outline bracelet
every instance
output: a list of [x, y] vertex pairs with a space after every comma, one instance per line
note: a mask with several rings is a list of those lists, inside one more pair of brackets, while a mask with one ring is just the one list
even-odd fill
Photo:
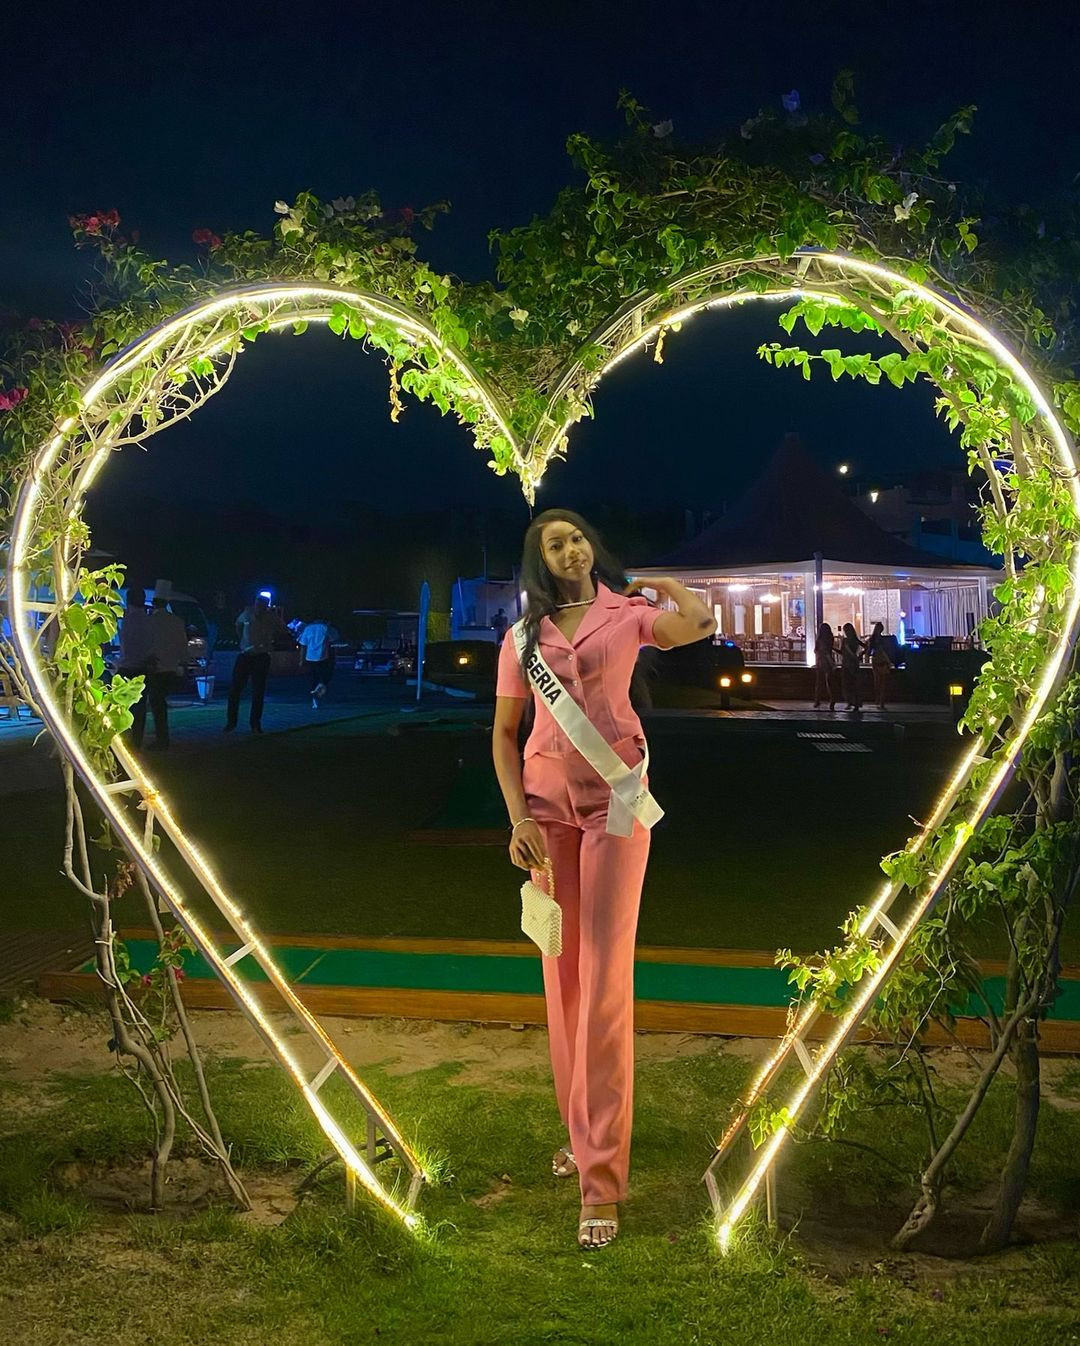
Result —
[[511, 829], [511, 833], [513, 834], [517, 827], [526, 822], [536, 822], [533, 818], [527, 816], [518, 820], [517, 822], [512, 824]]

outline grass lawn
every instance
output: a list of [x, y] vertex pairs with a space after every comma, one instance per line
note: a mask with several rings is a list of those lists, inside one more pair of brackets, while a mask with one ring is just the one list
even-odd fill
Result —
[[[502, 809], [490, 764], [489, 732], [482, 709], [450, 712], [441, 724], [357, 719], [259, 738], [183, 740], [149, 763], [188, 826], [245, 907], [266, 932], [497, 938], [516, 937], [518, 875], [499, 846], [446, 845], [417, 841], [417, 830], [438, 819], [481, 828], [503, 826]], [[646, 723], [652, 750], [652, 786], [667, 815], [655, 830], [638, 935], [643, 944], [769, 949], [785, 944], [807, 950], [830, 942], [842, 917], [880, 885], [880, 855], [903, 844], [916, 818], [927, 814], [950, 769], [958, 745], [948, 726], [909, 726], [901, 739], [888, 725], [836, 726], [866, 751], [823, 753], [793, 725], [775, 721], [722, 721], [658, 717]], [[72, 927], [82, 920], [81, 904], [59, 875], [63, 803], [39, 744], [27, 789], [5, 794], [2, 802], [5, 835], [11, 837], [0, 909], [11, 928]], [[134, 903], [131, 923], [143, 923]]]
[[[1046, 1241], [982, 1261], [888, 1253], [887, 1238], [903, 1217], [920, 1138], [905, 1118], [885, 1116], [851, 1135], [883, 1149], [891, 1170], [859, 1150], [797, 1145], [781, 1178], [781, 1213], [794, 1235], [750, 1229], [726, 1259], [710, 1237], [700, 1176], [713, 1134], [751, 1065], [736, 1043], [639, 1035], [634, 1175], [621, 1238], [613, 1247], [586, 1255], [575, 1248], [576, 1184], [551, 1178], [548, 1158], [559, 1138], [540, 1032], [378, 1022], [358, 1025], [349, 1051], [416, 1141], [440, 1163], [441, 1183], [422, 1194], [425, 1233], [417, 1239], [361, 1202], [355, 1217], [343, 1215], [340, 1172], [295, 1207], [295, 1185], [324, 1150], [298, 1099], [277, 1070], [265, 1069], [247, 1028], [233, 1014], [197, 1015], [197, 1035], [210, 1046], [210, 1078], [222, 1126], [262, 1214], [242, 1219], [205, 1194], [193, 1198], [190, 1149], [182, 1139], [167, 1212], [155, 1216], [124, 1211], [118, 1192], [140, 1199], [145, 1186], [130, 1161], [145, 1150], [144, 1120], [130, 1085], [108, 1068], [102, 1021], [32, 1003], [0, 1028], [0, 1310], [6, 1346], [264, 1343], [575, 1343], [863, 1343], [887, 1340], [919, 1346], [1000, 1346], [1074, 1340], [1080, 1325], [1080, 1247], [1073, 1236], [1080, 1197], [1080, 1116], [1066, 1095], [1079, 1093], [1076, 1068], [1057, 1067], [1058, 1107], [1046, 1106], [1023, 1224]], [[955, 1222], [940, 1237], [959, 1246], [966, 1236], [962, 1215], [982, 1199], [993, 1155], [1003, 1141], [1010, 1099], [1004, 1082], [992, 1097], [948, 1195]]]

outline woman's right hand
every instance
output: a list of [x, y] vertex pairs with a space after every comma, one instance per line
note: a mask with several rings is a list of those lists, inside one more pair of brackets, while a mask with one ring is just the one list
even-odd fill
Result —
[[530, 820], [523, 822], [513, 831], [509, 846], [509, 856], [514, 865], [526, 870], [543, 868], [544, 862], [547, 858], [546, 844], [540, 827], [534, 822]]

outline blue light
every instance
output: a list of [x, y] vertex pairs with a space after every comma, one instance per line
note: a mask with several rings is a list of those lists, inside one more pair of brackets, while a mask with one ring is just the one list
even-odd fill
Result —
[[272, 600], [272, 591], [268, 590], [260, 590], [258, 593], [258, 597], [267, 599], [268, 601]]

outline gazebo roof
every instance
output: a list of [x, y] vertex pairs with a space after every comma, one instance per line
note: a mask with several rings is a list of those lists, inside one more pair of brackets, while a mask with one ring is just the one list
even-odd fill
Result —
[[857, 506], [805, 450], [798, 435], [788, 434], [755, 483], [746, 491], [733, 508], [696, 537], [688, 540], [649, 568], [731, 568], [783, 564], [798, 568], [812, 563], [817, 551], [827, 559], [875, 568], [907, 569], [916, 568], [985, 574], [985, 567], [966, 565], [914, 547], [880, 528]]

